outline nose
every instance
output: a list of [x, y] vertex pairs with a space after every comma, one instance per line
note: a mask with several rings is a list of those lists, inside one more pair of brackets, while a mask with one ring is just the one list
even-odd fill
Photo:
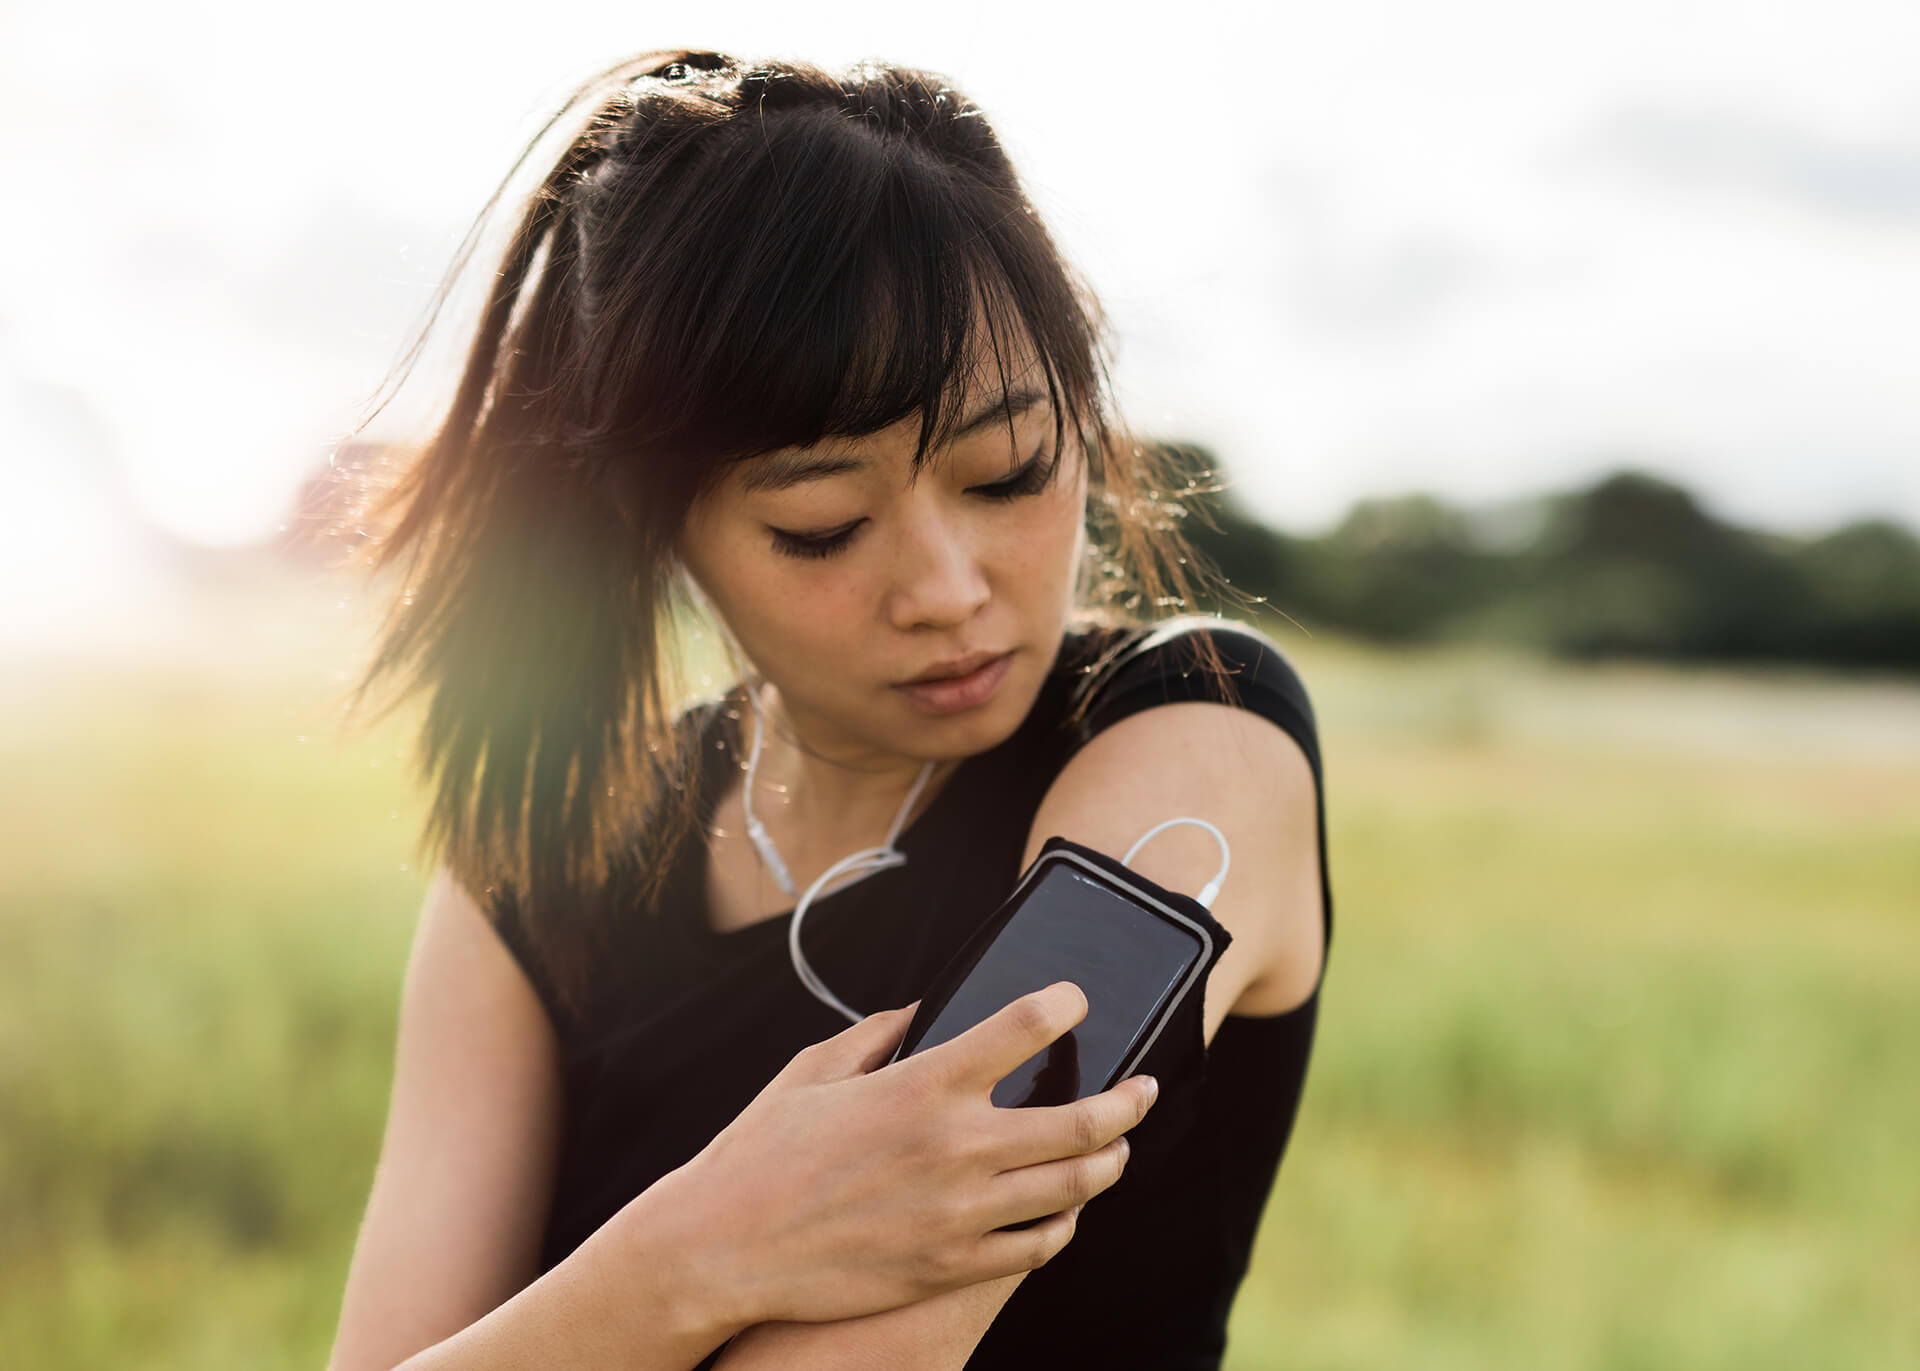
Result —
[[886, 610], [892, 626], [904, 631], [924, 627], [955, 627], [968, 621], [991, 597], [990, 585], [964, 523], [950, 512], [930, 507], [919, 510], [907, 519], [896, 556], [895, 572]]

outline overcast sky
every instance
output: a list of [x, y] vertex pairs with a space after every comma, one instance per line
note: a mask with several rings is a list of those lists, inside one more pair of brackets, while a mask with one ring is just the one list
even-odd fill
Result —
[[342, 0], [314, 8], [227, 4], [9, 6], [0, 18], [0, 133], [9, 205], [0, 226], [0, 448], [16, 523], [3, 571], [70, 571], [75, 581], [123, 574], [129, 517], [208, 543], [244, 542], [272, 532], [292, 488], [347, 426], [402, 344], [461, 232], [532, 130], [579, 77], [631, 51], [682, 43], [835, 63], [869, 54], [943, 70], [988, 109], [1056, 233], [1105, 298], [1118, 330], [1122, 400], [1140, 428], [1213, 443], [1256, 511], [1291, 529], [1323, 527], [1361, 495], [1423, 487], [1471, 500], [1538, 492], [1629, 462], [1673, 474], [1727, 516], [1797, 530], [1873, 513], [1920, 519], [1920, 7], [1911, 0], [1611, 0], [1605, 4], [1366, 2], [1301, 6], [964, 4], [419, 6]]

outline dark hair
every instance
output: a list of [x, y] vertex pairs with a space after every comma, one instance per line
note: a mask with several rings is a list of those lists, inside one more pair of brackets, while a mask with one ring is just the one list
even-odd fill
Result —
[[[752, 65], [712, 52], [676, 51], [627, 60], [583, 85], [526, 150], [470, 231], [421, 331], [424, 340], [507, 187], [552, 130], [586, 117], [528, 201], [495, 275], [456, 391], [439, 430], [350, 516], [373, 539], [367, 564], [401, 581], [352, 706], [385, 680], [428, 696], [418, 761], [433, 790], [424, 839], [476, 895], [505, 886], [533, 908], [536, 937], [553, 943], [577, 898], [640, 849], [667, 852], [688, 828], [675, 627], [692, 608], [672, 547], [690, 504], [738, 459], [920, 418], [917, 471], [956, 423], [973, 358], [991, 355], [1004, 385], [1015, 349], [1036, 361], [1053, 401], [1057, 441], [1071, 435], [1088, 457], [1093, 568], [1081, 595], [1122, 621], [1184, 603], [1192, 582], [1162, 453], [1127, 441], [1112, 414], [1100, 311], [1053, 245], [981, 111], [938, 75], [868, 62], [836, 75], [794, 62]], [[574, 929], [554, 959], [562, 985], [592, 956]], [[641, 871], [644, 899], [664, 862]]]

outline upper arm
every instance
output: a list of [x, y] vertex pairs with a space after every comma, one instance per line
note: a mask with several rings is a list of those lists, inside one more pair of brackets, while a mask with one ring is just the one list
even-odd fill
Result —
[[477, 1321], [535, 1278], [550, 1198], [561, 1101], [556, 1042], [548, 1016], [528, 980], [470, 896], [443, 871], [428, 891], [404, 982], [390, 1109], [380, 1158], [348, 1277], [330, 1371], [384, 1371]]
[[[1205, 985], [1204, 1036], [1209, 1043], [1228, 1013], [1275, 1014], [1300, 1005], [1316, 986], [1324, 953], [1317, 787], [1311, 766], [1299, 744], [1275, 722], [1248, 710], [1205, 700], [1155, 705], [1101, 730], [1075, 755], [1048, 790], [1034, 821], [1021, 865], [1029, 865], [1049, 837], [1058, 835], [1119, 858], [1148, 830], [1167, 819], [1191, 815], [1217, 826], [1230, 845], [1230, 871], [1210, 911], [1233, 938]], [[1128, 865], [1169, 890], [1197, 893], [1219, 867], [1220, 851], [1210, 833], [1182, 824], [1156, 835]]]
[[[1059, 835], [1119, 858], [1145, 830], [1167, 818], [1188, 815], [1213, 822], [1230, 843], [1231, 871], [1210, 911], [1234, 939], [1208, 978], [1204, 1006], [1204, 1039], [1210, 1042], [1231, 1009], [1267, 1015], [1293, 1008], [1312, 993], [1324, 958], [1317, 793], [1313, 771], [1301, 747], [1278, 725], [1251, 711], [1212, 702], [1185, 701], [1153, 706], [1104, 728], [1081, 748], [1050, 785], [1030, 829], [1021, 869], [1030, 864], [1049, 837]], [[826, 1325], [760, 1324], [735, 1341], [718, 1364], [725, 1371], [765, 1368], [961, 1367], [1023, 1278], [1015, 1274], [870, 1317]], [[1167, 889], [1197, 893], [1219, 866], [1219, 847], [1204, 830], [1185, 824], [1156, 836], [1129, 865]]]

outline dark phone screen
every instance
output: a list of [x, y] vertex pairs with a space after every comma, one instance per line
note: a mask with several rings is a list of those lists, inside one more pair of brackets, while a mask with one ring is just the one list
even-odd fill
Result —
[[1061, 1104], [1099, 1091], [1127, 1057], [1145, 1028], [1202, 953], [1198, 937], [1066, 862], [1053, 862], [1028, 890], [1015, 912], [919, 1041], [915, 1052], [948, 1041], [1025, 994], [1064, 979], [1079, 985], [1090, 1003], [1086, 1018], [1073, 1030], [1005, 1076], [991, 1092], [994, 1104], [1005, 1107]]

